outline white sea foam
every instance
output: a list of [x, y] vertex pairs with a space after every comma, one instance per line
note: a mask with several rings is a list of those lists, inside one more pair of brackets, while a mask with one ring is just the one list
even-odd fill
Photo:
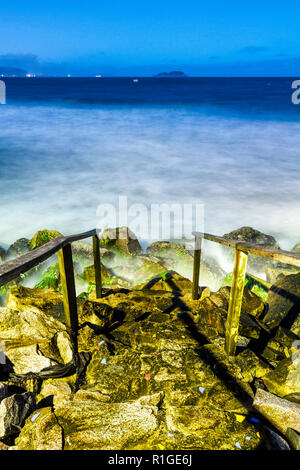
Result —
[[299, 181], [300, 167], [299, 148], [300, 124], [295, 122], [251, 120], [219, 116], [215, 113], [204, 113], [195, 107], [109, 107], [103, 108], [44, 106], [11, 106], [1, 106], [0, 125], [0, 193], [1, 197], [0, 218], [0, 243], [10, 243], [22, 236], [31, 237], [36, 230], [43, 228], [56, 229], [66, 234], [93, 228], [97, 225], [96, 208], [100, 203], [109, 202], [117, 195], [127, 195], [132, 202], [145, 203], [170, 201], [186, 203], [195, 200], [205, 203], [205, 230], [219, 235], [244, 225], [249, 225], [275, 236], [282, 247], [287, 249], [300, 240], [300, 186]]

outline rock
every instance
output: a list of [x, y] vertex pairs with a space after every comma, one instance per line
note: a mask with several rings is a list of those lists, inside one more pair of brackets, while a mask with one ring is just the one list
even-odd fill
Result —
[[287, 441], [280, 436], [280, 435], [273, 430], [268, 427], [263, 425], [263, 433], [266, 434], [268, 443], [267, 446], [267, 450], [282, 450], [286, 451], [287, 450], [291, 450], [291, 449]]
[[41, 354], [39, 350], [38, 345], [34, 345], [26, 346], [25, 347], [13, 348], [7, 350], [6, 355], [10, 361], [14, 364], [14, 372], [17, 374], [25, 374], [31, 372], [39, 372], [43, 369], [51, 366], [56, 364], [56, 362]]
[[53, 398], [53, 403], [54, 407], [55, 407], [70, 399], [72, 394], [72, 389], [67, 381], [68, 379], [63, 378], [61, 379], [48, 379], [43, 382], [40, 393], [37, 400], [42, 400], [47, 401]]
[[6, 257], [6, 250], [2, 247], [0, 245], [0, 264], [4, 262]]
[[294, 430], [290, 428], [288, 428], [286, 434], [286, 436], [289, 442], [294, 450], [300, 450], [300, 433], [299, 433]]
[[17, 439], [16, 438], [15, 446], [10, 449], [15, 450], [63, 450], [63, 431], [50, 407], [40, 409], [30, 416], [26, 421], [26, 423]]
[[[259, 318], [265, 308], [264, 302], [258, 297], [248, 289], [244, 289], [242, 303], [241, 311], [244, 313], [254, 317]], [[227, 286], [228, 287], [223, 287], [217, 292], [211, 295], [208, 299], [204, 301], [204, 304], [214, 304], [214, 306], [228, 310], [231, 288]]]
[[66, 327], [62, 324], [50, 316], [44, 315], [38, 310], [32, 307], [30, 310], [19, 311], [8, 308], [0, 308], [0, 339], [8, 346], [20, 347], [23, 346], [50, 341], [60, 331], [66, 331]]
[[84, 266], [87, 266], [93, 263], [94, 259], [93, 252], [93, 248], [91, 244], [87, 242], [83, 241], [77, 241], [72, 243], [72, 254], [74, 259]]
[[288, 265], [280, 263], [273, 263], [273, 264], [267, 267], [266, 270], [266, 278], [268, 283], [274, 284], [278, 281], [282, 279], [286, 276], [299, 273], [299, 268], [296, 267], [291, 265]]
[[263, 233], [250, 227], [245, 226], [235, 230], [227, 234], [223, 235], [223, 238], [230, 240], [236, 240], [241, 242], [245, 242], [252, 243], [268, 247], [278, 248], [277, 242], [276, 242], [275, 238], [269, 235]]
[[300, 405], [291, 402], [278, 397], [261, 389], [257, 389], [253, 405], [253, 407], [257, 410], [271, 423], [281, 432], [286, 435], [288, 427], [300, 432]]
[[[113, 265], [112, 270], [113, 274], [117, 277], [127, 281], [131, 285], [138, 285], [147, 282], [156, 277], [162, 276], [167, 272], [165, 267], [160, 263], [158, 258], [150, 257], [144, 255], [142, 256], [138, 256], [127, 258], [123, 258], [123, 264]], [[120, 261], [118, 258], [118, 264]]]
[[298, 352], [293, 355], [289, 358], [285, 359], [279, 363], [277, 367], [266, 375], [263, 378], [264, 383], [270, 392], [275, 394], [281, 397], [291, 394], [299, 392], [300, 388], [300, 348]]
[[6, 259], [9, 260], [15, 258], [16, 258], [25, 254], [30, 250], [28, 245], [29, 241], [27, 238], [20, 238], [9, 247], [7, 252]]
[[191, 251], [187, 250], [184, 244], [177, 243], [173, 243], [168, 241], [159, 241], [151, 244], [147, 249], [147, 255], [162, 259], [166, 261], [177, 262], [181, 262], [179, 261], [185, 262], [189, 264], [193, 262], [193, 257]]
[[116, 228], [115, 229], [109, 228], [103, 231], [100, 240], [101, 246], [114, 251], [121, 256], [139, 255], [143, 253], [141, 246], [135, 235], [129, 228], [125, 227]]
[[[254, 294], [264, 302], [267, 300], [268, 290], [269, 289], [260, 282], [255, 280], [253, 277], [246, 273], [245, 279], [244, 282], [244, 295], [248, 293], [245, 291], [248, 291]], [[222, 282], [222, 287], [230, 286], [231, 288], [233, 277], [233, 273], [229, 273]]]
[[[80, 319], [81, 327], [86, 324], [91, 325], [98, 327], [98, 332], [102, 331], [110, 327], [113, 323], [118, 321], [120, 317], [117, 310], [104, 303], [101, 303], [98, 301], [95, 302], [88, 299], [82, 306], [82, 310], [80, 314]], [[124, 315], [120, 316], [123, 317]]]
[[[221, 412], [213, 408], [205, 408], [201, 406], [183, 406], [181, 407], [171, 407], [167, 409], [167, 415], [166, 419], [168, 432], [176, 436], [176, 441], [180, 443], [177, 448], [182, 449], [191, 448], [205, 450], [234, 450], [237, 442], [242, 441], [242, 449], [254, 448], [257, 443], [257, 437], [252, 427], [245, 422], [243, 424], [243, 429], [233, 414], [229, 414], [225, 415]], [[249, 442], [245, 440], [245, 433], [251, 438]]]
[[[43, 314], [33, 307], [29, 310], [19, 311], [7, 308], [0, 308], [0, 340], [5, 344], [7, 356], [12, 356], [16, 368], [26, 368], [32, 360], [37, 367], [45, 362], [45, 358], [39, 357], [40, 353], [50, 359], [63, 363], [68, 362], [71, 355], [72, 348], [69, 336], [66, 327], [61, 323], [49, 315]], [[17, 351], [16, 348], [23, 348], [30, 346], [38, 346]], [[22, 356], [26, 351], [26, 355]]]
[[3, 399], [8, 397], [9, 395], [9, 391], [8, 386], [0, 382], [0, 404]]
[[287, 349], [285, 347], [281, 345], [278, 341], [273, 338], [272, 339], [268, 341], [262, 352], [262, 357], [264, 358], [270, 363], [276, 367], [277, 363], [281, 361], [287, 357], [285, 349]]
[[[198, 309], [199, 321], [207, 323], [216, 329], [220, 335], [225, 335], [228, 309], [229, 305], [230, 291], [230, 287], [223, 287], [217, 292], [206, 298], [199, 303]], [[240, 319], [240, 334], [246, 337], [255, 338], [259, 337], [260, 328], [258, 324], [253, 321], [250, 316], [259, 316], [264, 309], [264, 304], [258, 297], [249, 290], [245, 289], [242, 304], [242, 309]]]
[[183, 294], [192, 293], [192, 282], [188, 279], [175, 272], [165, 272], [161, 277], [153, 278], [148, 282], [135, 286], [134, 285], [134, 289], [141, 290], [150, 290], [148, 289], [154, 290], [170, 292]]
[[300, 323], [299, 318], [299, 332], [293, 328], [294, 323], [295, 323], [300, 312], [300, 273], [298, 274], [285, 277], [274, 284], [269, 291], [267, 300], [268, 306], [268, 310], [263, 319], [263, 321], [270, 330], [280, 325], [289, 329], [297, 335], [300, 336]]
[[[263, 233], [250, 227], [243, 227], [226, 234], [222, 236], [229, 240], [234, 240], [261, 245], [263, 247], [278, 249], [279, 247], [274, 237]], [[250, 254], [247, 261], [248, 271], [253, 274], [259, 273], [258, 274], [262, 273], [271, 262], [267, 259], [262, 257]], [[234, 250], [229, 250], [226, 248], [222, 251], [227, 254], [231, 253], [231, 260], [233, 262]]]
[[[95, 270], [94, 265], [90, 265], [92, 266], [85, 267], [84, 270], [84, 278], [90, 283], [95, 283]], [[107, 268], [102, 264], [101, 265], [101, 272], [102, 282], [104, 286], [107, 282], [107, 281], [112, 279], [113, 275], [109, 269]]]
[[36, 406], [34, 396], [31, 392], [27, 392], [22, 394], [15, 394], [9, 397], [2, 400], [0, 406], [0, 439], [16, 434], [20, 431], [28, 415], [32, 413]]
[[32, 307], [40, 310], [44, 314], [50, 314], [52, 309], [59, 306], [63, 312], [63, 296], [58, 292], [52, 288], [46, 289], [35, 288], [33, 289], [19, 285], [15, 285], [8, 291], [6, 299], [6, 307], [12, 309], [16, 310], [21, 311], [27, 310]]
[[275, 334], [274, 339], [278, 341], [281, 345], [288, 348], [288, 349], [292, 349], [292, 354], [295, 353], [300, 345], [300, 337], [296, 335], [291, 331], [282, 327], [278, 327]]
[[58, 237], [64, 236], [61, 233], [55, 230], [49, 230], [45, 229], [35, 233], [31, 240], [28, 241], [28, 245], [30, 250], [34, 250], [36, 248], [41, 246]]
[[239, 366], [241, 370], [242, 380], [250, 383], [256, 378], [263, 378], [266, 374], [270, 372], [271, 368], [269, 365], [264, 362], [259, 358], [249, 349], [245, 349], [244, 351], [239, 354], [235, 357], [235, 363]]
[[283, 397], [284, 399], [300, 404], [300, 392], [298, 392], [296, 393], [290, 394], [286, 396]]
[[66, 402], [55, 408], [55, 414], [61, 427], [63, 428], [65, 440], [65, 449], [90, 450], [111, 450], [134, 449], [137, 444], [145, 442], [149, 436], [155, 432], [158, 428], [159, 422], [156, 416], [157, 412], [156, 407], [148, 406], [143, 406], [139, 401], [131, 403], [111, 403], [107, 404], [102, 402], [97, 403], [93, 400], [76, 401]]
[[[147, 249], [147, 254], [162, 260], [163, 264], [168, 270], [172, 270], [191, 280], [193, 275], [193, 265], [194, 261], [192, 249], [188, 250], [184, 244], [168, 242], [164, 241], [165, 242], [153, 242]], [[207, 285], [213, 290], [217, 290], [220, 286], [221, 282], [225, 275], [225, 273], [214, 259], [210, 258], [201, 259], [200, 272], [200, 280], [202, 285]]]

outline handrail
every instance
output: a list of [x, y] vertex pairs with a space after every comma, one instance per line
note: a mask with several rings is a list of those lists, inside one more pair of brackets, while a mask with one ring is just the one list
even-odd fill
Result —
[[77, 241], [91, 237], [93, 238], [93, 247], [96, 290], [96, 297], [101, 299], [102, 295], [101, 266], [100, 253], [99, 230], [94, 229], [80, 234], [63, 237], [58, 237], [39, 247], [17, 258], [0, 265], [0, 287], [36, 266], [58, 252], [58, 257], [63, 296], [66, 324], [70, 329], [75, 353], [77, 353], [78, 315], [77, 307], [74, 272], [72, 256], [71, 243]]
[[246, 271], [247, 259], [249, 254], [261, 256], [285, 263], [300, 267], [300, 254], [277, 249], [270, 248], [261, 245], [234, 240], [230, 240], [217, 236], [206, 233], [194, 232], [195, 240], [194, 268], [193, 271], [193, 299], [197, 301], [199, 294], [199, 286], [200, 268], [202, 241], [204, 239], [234, 248], [235, 250], [235, 260], [233, 272], [232, 285], [230, 295], [225, 340], [225, 350], [230, 355], [235, 355], [238, 336], [239, 324]]
[[265, 257], [279, 261], [286, 264], [296, 265], [294, 266], [300, 267], [300, 254], [283, 250], [277, 249], [269, 248], [263, 245], [255, 244], [246, 242], [242, 242], [238, 240], [229, 240], [222, 237], [217, 236], [206, 233], [195, 232], [191, 233], [197, 238], [202, 238], [227, 246], [229, 246], [242, 251], [246, 251], [248, 254], [252, 254]]
[[58, 237], [39, 247], [17, 258], [4, 263], [0, 265], [0, 287], [6, 284], [17, 277], [17, 276], [26, 272], [30, 269], [36, 266], [50, 257], [69, 243], [91, 237], [97, 234], [96, 228], [94, 230], [76, 235], [65, 237]]

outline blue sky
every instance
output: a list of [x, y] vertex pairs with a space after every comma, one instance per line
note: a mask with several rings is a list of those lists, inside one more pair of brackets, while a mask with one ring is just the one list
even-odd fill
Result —
[[300, 1], [268, 0], [212, 0], [208, 1], [194, 0], [104, 0], [77, 1], [63, 0], [42, 1], [28, 0], [1, 3], [0, 18], [0, 65], [24, 67], [27, 71], [49, 74], [88, 74], [101, 73], [113, 75], [143, 74], [148, 75], [167, 70], [182, 70], [191, 75], [289, 75], [296, 76], [300, 74]]

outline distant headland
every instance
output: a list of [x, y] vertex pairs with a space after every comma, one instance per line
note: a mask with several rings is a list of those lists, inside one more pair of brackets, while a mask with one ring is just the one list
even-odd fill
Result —
[[155, 75], [153, 76], [158, 77], [174, 78], [186, 77], [188, 76], [183, 72], [181, 71], [172, 71], [170, 72], [162, 72]]

